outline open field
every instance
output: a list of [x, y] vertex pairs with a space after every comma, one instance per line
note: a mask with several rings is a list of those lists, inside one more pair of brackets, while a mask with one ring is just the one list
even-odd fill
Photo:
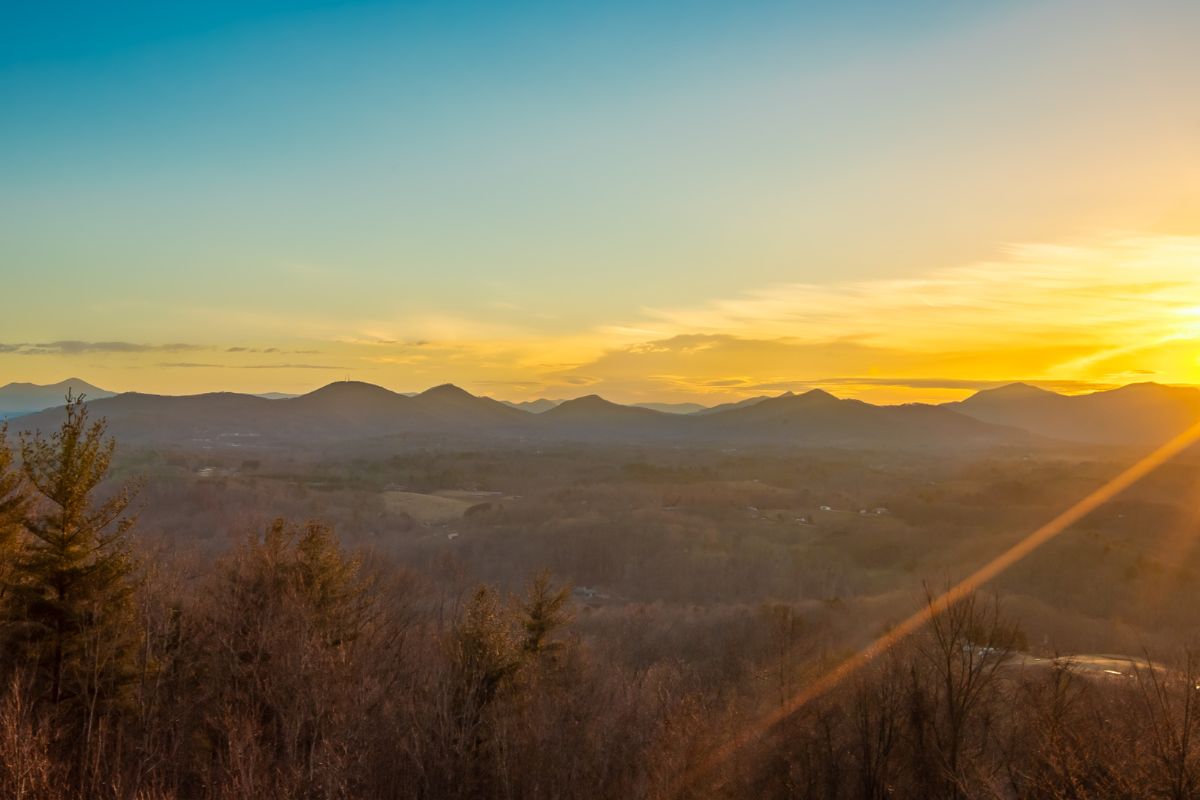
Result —
[[421, 525], [438, 525], [461, 519], [474, 504], [471, 501], [450, 496], [399, 491], [388, 491], [382, 494], [387, 511], [395, 513], [405, 513]]

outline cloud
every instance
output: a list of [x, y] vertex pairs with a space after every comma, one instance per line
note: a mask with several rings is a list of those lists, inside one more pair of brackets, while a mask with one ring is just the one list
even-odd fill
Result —
[[193, 362], [160, 362], [154, 365], [159, 368], [225, 368], [227, 365], [211, 363]]
[[1035, 379], [974, 380], [949, 378], [884, 378], [869, 376], [844, 376], [809, 380], [751, 384], [740, 384], [738, 388], [745, 390], [768, 391], [793, 391], [798, 389], [852, 387], [880, 387], [910, 389], [982, 390], [991, 389], [1017, 382], [1031, 383], [1054, 391], [1071, 392], [1094, 391], [1113, 388], [1113, 384], [1088, 381], [1047, 381]]
[[817, 386], [842, 387], [849, 393], [893, 398], [946, 397], [1021, 379], [1071, 392], [1107, 388], [1151, 373], [1166, 383], [1200, 382], [1200, 237], [1113, 235], [1085, 244], [1012, 246], [1003, 258], [894, 279], [775, 285], [692, 307], [643, 309], [643, 318], [602, 329], [611, 345], [595, 358], [541, 374], [547, 386], [566, 385], [574, 374], [594, 376], [599, 390], [630, 397], [726, 395]]
[[244, 369], [248, 370], [273, 369], [322, 370], [352, 370], [356, 367], [341, 365], [332, 365], [297, 363], [265, 364], [226, 364], [199, 362], [159, 362], [155, 366], [161, 368], [195, 368], [218, 369]]
[[276, 347], [233, 346], [222, 348], [212, 345], [180, 343], [153, 344], [118, 341], [58, 340], [47, 342], [0, 343], [0, 353], [12, 353], [22, 355], [53, 355], [72, 356], [90, 354], [132, 354], [211, 351], [223, 350], [227, 354], [279, 354], [287, 352], [294, 354], [318, 354], [316, 350], [298, 350], [286, 351]]
[[[1195, 311], [1200, 292], [1200, 236], [1109, 236], [1095, 243], [1079, 245], [1022, 245], [1010, 247], [1004, 259], [932, 271], [914, 277], [819, 284], [785, 284], [761, 288], [692, 308], [648, 308], [637, 329], [655, 331], [661, 339], [689, 334], [726, 334], [745, 338], [844, 339], [849, 335], [866, 344], [929, 350], [948, 347], [1001, 346], [1040, 340], [1071, 341], [1101, 348], [1130, 341], [1149, 342], [1159, 337], [1200, 333], [1200, 315]], [[615, 329], [623, 334], [631, 325]]]
[[156, 345], [117, 341], [100, 341], [60, 340], [51, 342], [35, 343], [0, 344], [0, 352], [10, 352], [25, 355], [75, 355], [93, 353], [132, 353], [193, 351], [210, 349], [209, 346], [193, 344], [175, 343]]
[[352, 370], [356, 368], [344, 365], [333, 365], [298, 363], [284, 363], [282, 364], [235, 365], [234, 368], [243, 369], [289, 369], [312, 370]]

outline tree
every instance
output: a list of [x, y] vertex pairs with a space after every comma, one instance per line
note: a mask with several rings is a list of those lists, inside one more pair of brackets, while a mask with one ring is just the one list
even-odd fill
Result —
[[567, 585], [556, 589], [552, 586], [549, 573], [543, 570], [533, 578], [528, 587], [526, 598], [521, 607], [523, 614], [521, 622], [524, 633], [521, 648], [526, 655], [536, 657], [546, 654], [553, 654], [562, 648], [562, 642], [551, 639], [556, 632], [570, 624], [573, 618], [567, 606], [570, 598], [570, 589]]
[[982, 601], [973, 593], [937, 613], [932, 613], [936, 599], [926, 586], [926, 599], [931, 615], [926, 635], [917, 640], [917, 660], [912, 666], [909, 706], [917, 751], [928, 762], [919, 769], [929, 782], [922, 792], [925, 796], [960, 800], [992, 778], [986, 756], [993, 751], [992, 742], [1000, 669], [1024, 638], [1018, 627], [1002, 615], [998, 598]]
[[0, 425], [0, 605], [6, 600], [10, 572], [15, 558], [21, 524], [29, 504], [29, 494], [21, 472], [13, 466], [13, 454], [8, 444], [6, 425]]
[[[102, 500], [96, 498], [97, 489], [108, 473], [115, 445], [107, 436], [105, 421], [90, 422], [82, 396], [68, 396], [64, 420], [59, 430], [47, 438], [39, 433], [20, 436], [21, 476], [34, 493], [25, 510], [8, 581], [9, 598], [2, 623], [3, 641], [8, 656], [31, 672], [29, 678], [37, 699], [60, 711], [70, 710], [86, 737], [103, 706], [119, 699], [135, 674], [137, 636], [131, 596], [134, 565], [126, 536], [135, 519], [127, 513], [134, 494], [127, 487]], [[59, 725], [64, 734], [72, 726]]]
[[348, 558], [341, 551], [331, 529], [322, 523], [310, 522], [304, 528], [295, 544], [298, 591], [310, 610], [316, 625], [330, 646], [341, 646], [354, 640], [362, 629], [367, 615], [368, 599], [366, 595], [367, 583], [359, 574], [361, 565], [357, 558]]
[[354, 776], [349, 765], [357, 753], [348, 740], [353, 721], [361, 716], [358, 698], [362, 689], [363, 665], [359, 659], [359, 646], [372, 614], [375, 597], [369, 580], [360, 575], [360, 561], [343, 554], [330, 527], [313, 521], [300, 526], [277, 518], [262, 535], [249, 538], [224, 560], [197, 611], [201, 630], [191, 662], [198, 666], [197, 691], [205, 691], [206, 714], [197, 739], [211, 748], [220, 781], [233, 780], [247, 796], [345, 796], [344, 788]]
[[487, 586], [478, 586], [450, 636], [452, 662], [458, 675], [458, 700], [459, 712], [466, 721], [465, 728], [473, 728], [478, 721], [478, 714], [490, 704], [504, 683], [514, 675], [520, 666], [520, 653], [512, 632], [510, 616], [496, 592]]

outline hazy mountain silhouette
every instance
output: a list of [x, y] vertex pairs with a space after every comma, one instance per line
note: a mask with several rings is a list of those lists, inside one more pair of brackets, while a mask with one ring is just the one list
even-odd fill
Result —
[[91, 399], [99, 399], [114, 396], [114, 393], [100, 388], [78, 378], [70, 378], [54, 384], [40, 385], [29, 383], [10, 383], [0, 388], [0, 419], [39, 411], [63, 405], [68, 391], [76, 395], [82, 394]]
[[1027, 433], [1013, 428], [984, 423], [948, 409], [919, 404], [892, 406], [877, 406], [853, 399], [840, 399], [822, 390], [812, 390], [798, 395], [790, 393], [694, 417], [710, 434], [748, 441], [773, 441], [792, 444], [837, 444], [939, 446], [956, 443], [960, 445], [1026, 441], [1031, 439]]
[[597, 395], [593, 394], [564, 402], [542, 414], [542, 418], [565, 421], [580, 421], [587, 422], [620, 420], [618, 421], [657, 419], [665, 413], [640, 407], [623, 405], [611, 402]]
[[1013, 384], [995, 389], [981, 391], [966, 400], [942, 405], [982, 421], [1018, 427], [1043, 435], [1071, 441], [1106, 444], [1152, 444], [1165, 441], [1200, 420], [1200, 390], [1189, 387], [1171, 387], [1153, 383], [1139, 383], [1112, 390], [1080, 395], [1064, 395], [1025, 384]]
[[[972, 418], [949, 408], [925, 405], [877, 406], [855, 400], [842, 400], [820, 390], [756, 400], [753, 404], [735, 404], [710, 414], [679, 414], [617, 404], [594, 395], [563, 402], [537, 415], [447, 384], [410, 396], [362, 382], [338, 382], [292, 399], [268, 399], [251, 395], [220, 393], [175, 397], [131, 393], [93, 401], [93, 414], [107, 418], [113, 435], [128, 442], [205, 442], [213, 445], [258, 444], [277, 446], [380, 440], [396, 436], [436, 440], [504, 438], [636, 442], [643, 441], [797, 446], [848, 444], [874, 446], [958, 447], [977, 444], [1030, 442], [1037, 438], [1017, 429]], [[19, 418], [19, 429], [52, 429], [62, 416], [60, 408]]]
[[707, 415], [755, 405], [764, 401], [781, 397], [793, 396], [793, 393], [789, 391], [777, 396], [764, 395], [752, 397], [740, 401], [725, 403], [714, 406], [701, 409], [693, 412], [696, 415]]
[[632, 404], [633, 406], [666, 413], [675, 414], [693, 414], [709, 410], [708, 407], [698, 403], [684, 402], [673, 403], [647, 402]]
[[[645, 402], [629, 404], [634, 407], [675, 414], [690, 414], [706, 412], [709, 408], [699, 403], [685, 402], [670, 403], [666, 402]], [[519, 402], [503, 401], [504, 405], [531, 413], [543, 413], [567, 401], [559, 399], [549, 399], [541, 398], [536, 400]]]
[[510, 401], [500, 401], [512, 408], [532, 413], [542, 413], [560, 404], [565, 401], [560, 400], [540, 398], [532, 401], [522, 401], [518, 402]]
[[459, 421], [458, 415], [472, 415], [481, 421], [492, 420], [508, 422], [527, 419], [528, 412], [519, 410], [491, 398], [475, 396], [453, 384], [444, 384], [424, 391], [412, 398], [418, 406], [435, 415], [447, 415]]
[[607, 439], [631, 442], [678, 437], [686, 433], [680, 423], [685, 417], [640, 407], [617, 404], [593, 394], [564, 402], [536, 417], [540, 434], [569, 439]]

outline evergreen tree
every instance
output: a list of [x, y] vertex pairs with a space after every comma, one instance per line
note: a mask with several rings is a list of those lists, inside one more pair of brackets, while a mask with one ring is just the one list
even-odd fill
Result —
[[29, 495], [22, 474], [13, 464], [13, 453], [8, 444], [6, 425], [0, 425], [0, 615], [8, 596], [7, 588], [16, 554], [21, 524], [29, 504]]
[[485, 584], [476, 589], [451, 635], [452, 657], [459, 679], [461, 713], [474, 724], [478, 711], [490, 704], [504, 683], [515, 674], [521, 664], [519, 648], [511, 628], [511, 616], [497, 593]]
[[521, 622], [524, 633], [522, 649], [525, 654], [536, 657], [557, 652], [562, 646], [562, 642], [550, 639], [556, 632], [570, 624], [572, 616], [567, 606], [570, 598], [570, 589], [567, 585], [556, 589], [552, 586], [549, 573], [543, 570], [533, 578], [527, 590], [527, 596], [521, 607], [523, 614]]
[[307, 604], [317, 626], [330, 646], [339, 646], [348, 643], [358, 636], [365, 622], [368, 603], [366, 595], [367, 584], [359, 574], [361, 565], [357, 558], [348, 558], [341, 552], [337, 540], [329, 526], [316, 522], [306, 524], [296, 543], [296, 576], [299, 592]]
[[12, 662], [26, 669], [38, 698], [83, 723], [86, 734], [103, 706], [119, 700], [134, 674], [137, 636], [131, 596], [133, 563], [126, 535], [134, 520], [127, 512], [133, 496], [126, 488], [106, 499], [96, 500], [96, 489], [108, 474], [115, 443], [105, 436], [105, 421], [90, 422], [82, 397], [68, 395], [64, 423], [51, 437], [22, 435], [20, 447], [23, 478], [35, 493], [25, 515], [9, 578], [9, 601], [3, 621], [3, 640]]

